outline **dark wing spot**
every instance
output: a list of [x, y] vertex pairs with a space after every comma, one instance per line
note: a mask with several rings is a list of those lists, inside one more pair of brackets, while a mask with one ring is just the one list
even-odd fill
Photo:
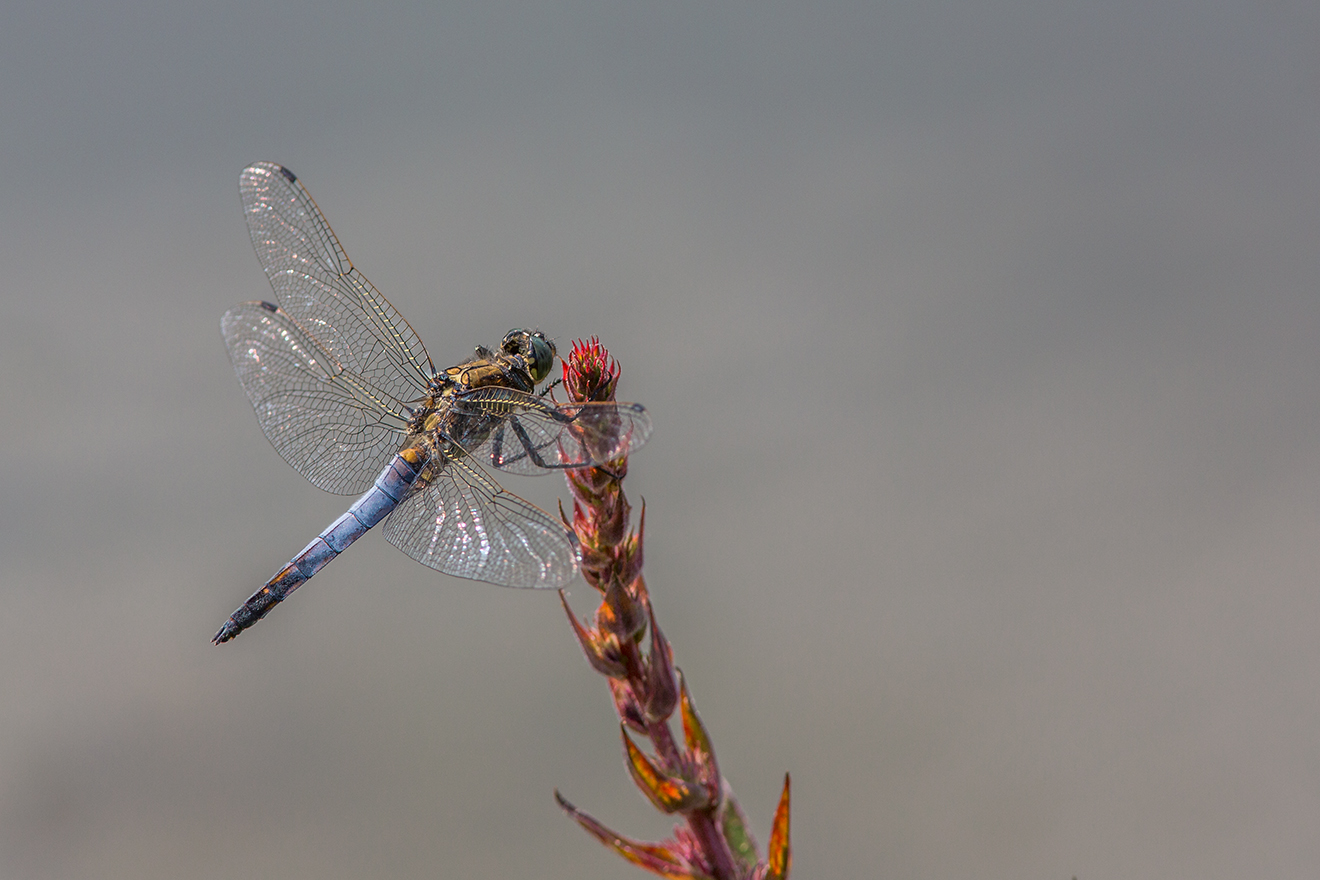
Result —
[[271, 312], [275, 312], [278, 310], [278, 306], [269, 302], [261, 301], [260, 306], [266, 310]]
[[290, 170], [280, 165], [280, 171], [285, 178], [290, 182], [295, 182], [297, 179], [296, 175]]

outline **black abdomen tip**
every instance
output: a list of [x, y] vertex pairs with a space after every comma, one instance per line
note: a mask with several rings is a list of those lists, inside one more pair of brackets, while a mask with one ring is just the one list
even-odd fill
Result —
[[228, 641], [234, 638], [241, 630], [231, 618], [222, 627], [213, 638], [213, 644], [220, 644]]

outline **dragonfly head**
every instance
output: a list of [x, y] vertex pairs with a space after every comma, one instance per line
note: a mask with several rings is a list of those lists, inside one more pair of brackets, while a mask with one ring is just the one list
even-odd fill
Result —
[[552, 369], [556, 352], [554, 344], [540, 331], [531, 331], [524, 329], [515, 329], [506, 334], [501, 345], [501, 350], [507, 354], [520, 356], [525, 364], [534, 384], [542, 382], [549, 374]]

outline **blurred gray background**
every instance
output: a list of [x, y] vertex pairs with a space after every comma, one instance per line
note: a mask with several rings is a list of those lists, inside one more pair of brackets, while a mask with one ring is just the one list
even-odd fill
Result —
[[[305, 483], [263, 439], [222, 349], [217, 320], [235, 302], [270, 297], [240, 214], [236, 176], [252, 160], [284, 162], [305, 180], [357, 264], [417, 327], [437, 364], [451, 364], [515, 326], [538, 325], [561, 343], [597, 333], [624, 365], [621, 397], [645, 402], [657, 424], [627, 483], [648, 505], [647, 572], [659, 616], [763, 846], [784, 772], [792, 771], [795, 876], [937, 878], [1312, 877], [1320, 860], [1320, 589], [1320, 8], [1313, 3], [656, 3], [290, 4], [8, 3], [0, 15], [0, 410], [0, 591], [0, 876], [7, 878], [641, 877], [559, 813], [553, 788], [621, 832], [655, 840], [670, 829], [629, 783], [605, 683], [582, 662], [554, 594], [506, 590], [438, 576], [371, 534], [258, 627], [223, 648], [209, 642], [224, 617], [348, 504]], [[559, 480], [506, 478], [505, 485], [550, 508], [567, 494]]]

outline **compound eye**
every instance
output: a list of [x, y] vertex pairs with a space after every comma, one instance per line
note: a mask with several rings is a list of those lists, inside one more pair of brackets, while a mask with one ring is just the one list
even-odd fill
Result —
[[554, 346], [540, 332], [528, 336], [527, 364], [531, 377], [535, 383], [540, 383], [548, 376], [552, 368], [555, 354]]

